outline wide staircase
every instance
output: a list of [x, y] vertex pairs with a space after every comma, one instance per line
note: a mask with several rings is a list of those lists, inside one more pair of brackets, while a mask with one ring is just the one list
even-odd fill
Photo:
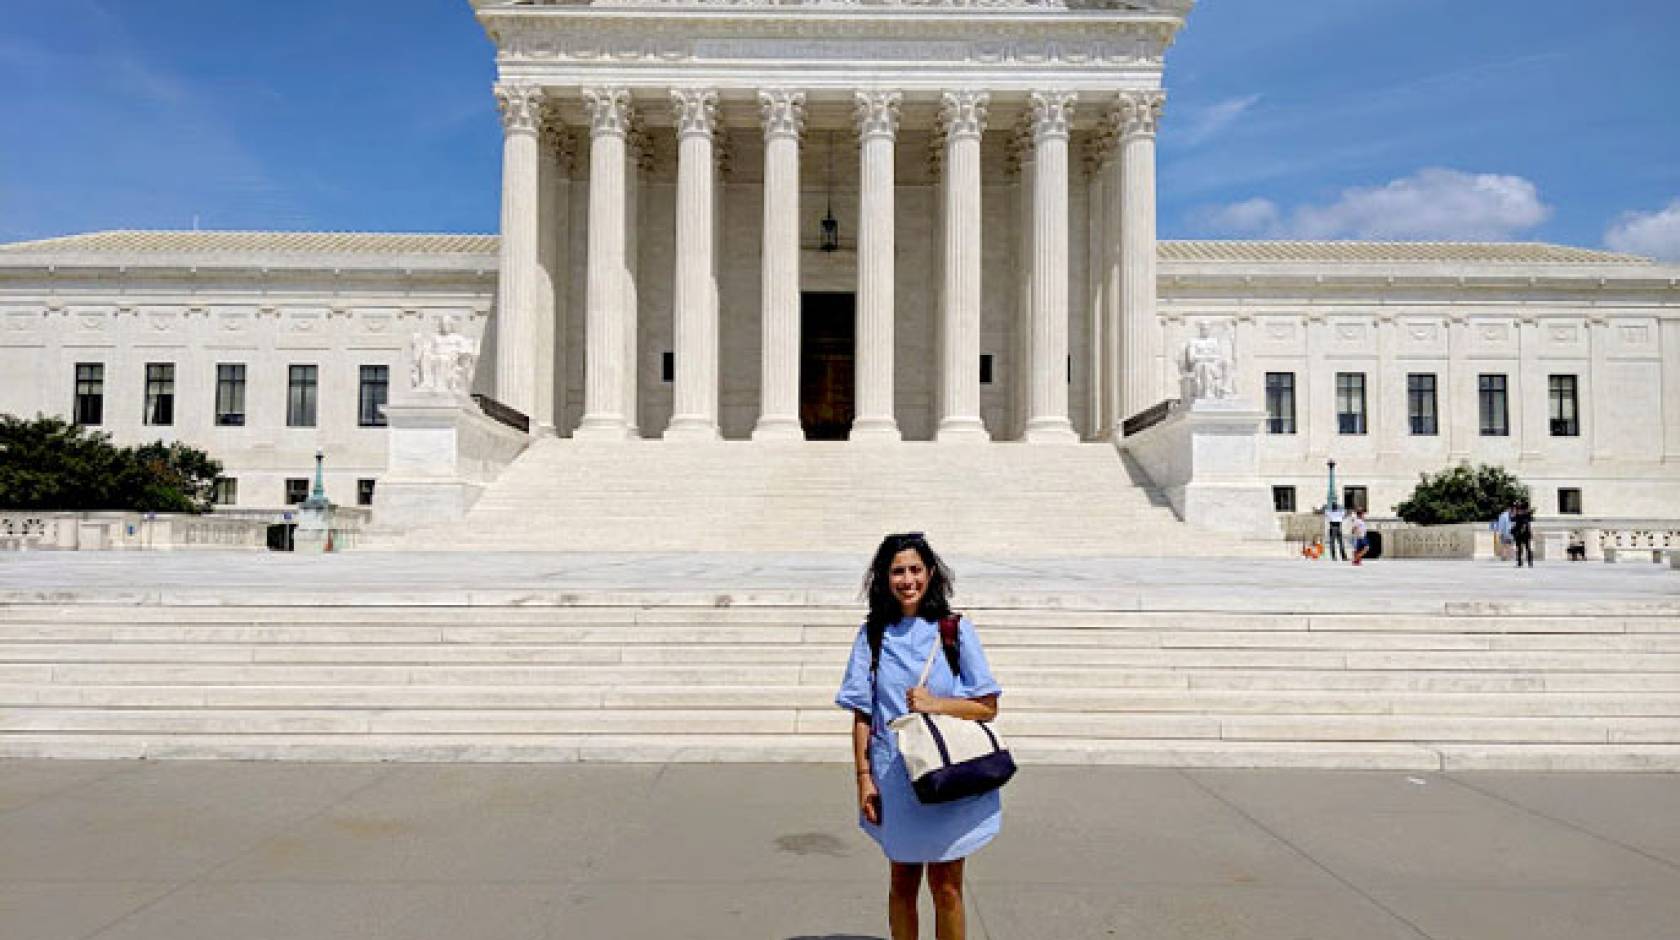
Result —
[[[698, 607], [602, 598], [472, 607], [307, 604], [268, 599], [258, 606], [13, 603], [0, 605], [0, 757], [506, 761], [846, 761], [848, 717], [830, 704], [857, 626], [851, 605]], [[1673, 610], [1599, 603], [1578, 612], [1479, 615], [1474, 608], [1407, 614], [1269, 612], [1262, 598], [1253, 612], [972, 610], [1005, 693], [1000, 724], [1023, 763], [1117, 763], [1178, 766], [1309, 766], [1432, 770], [1469, 768], [1680, 769], [1680, 618]]]
[[673, 444], [656, 440], [608, 444], [541, 438], [507, 468], [461, 522], [411, 531], [392, 547], [498, 551], [869, 551], [887, 532], [924, 531], [937, 547], [964, 553], [1013, 553], [1029, 555], [1281, 555], [1282, 541], [1248, 543], [1201, 533], [1177, 520], [1164, 498], [1109, 445], [1032, 446], [1021, 444], [962, 446], [915, 443], [861, 445], [842, 442]]

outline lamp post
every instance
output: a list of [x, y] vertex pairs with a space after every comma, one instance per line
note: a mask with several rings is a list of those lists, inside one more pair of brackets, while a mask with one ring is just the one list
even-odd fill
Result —
[[1338, 502], [1336, 494], [1336, 479], [1335, 474], [1336, 462], [1333, 458], [1327, 460], [1328, 475], [1326, 509], [1327, 510], [1335, 506]]

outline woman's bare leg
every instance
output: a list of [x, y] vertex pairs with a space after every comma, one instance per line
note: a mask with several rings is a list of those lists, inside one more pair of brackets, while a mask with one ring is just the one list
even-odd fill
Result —
[[891, 883], [889, 899], [889, 923], [892, 940], [917, 940], [919, 928], [917, 904], [922, 879], [923, 865], [916, 863], [905, 863], [891, 862]]
[[954, 861], [928, 864], [928, 880], [936, 916], [936, 940], [965, 940], [966, 926], [963, 887], [964, 860], [960, 859]]

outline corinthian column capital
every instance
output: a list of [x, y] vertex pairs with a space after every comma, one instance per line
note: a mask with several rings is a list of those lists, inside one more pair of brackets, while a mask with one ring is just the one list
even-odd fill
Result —
[[1122, 138], [1140, 135], [1155, 136], [1164, 105], [1165, 92], [1157, 90], [1144, 91], [1130, 91], [1120, 93], [1112, 116], [1113, 122], [1119, 134]]
[[1072, 91], [1056, 91], [1034, 92], [1029, 96], [1033, 136], [1035, 140], [1054, 138], [1068, 138], [1077, 95]]
[[757, 92], [766, 140], [781, 137], [798, 138], [804, 131], [806, 97], [804, 93], [782, 89], [768, 89]]
[[899, 125], [902, 94], [896, 91], [857, 91], [855, 95], [856, 105], [854, 114], [857, 124], [859, 136], [864, 139], [877, 138], [895, 139]]
[[536, 133], [543, 122], [545, 95], [540, 86], [528, 84], [508, 83], [496, 83], [494, 89], [505, 132]]
[[591, 132], [593, 136], [625, 136], [629, 131], [633, 115], [630, 92], [625, 88], [613, 86], [587, 87], [582, 90], [582, 98], [590, 120]]
[[979, 90], [965, 89], [942, 93], [939, 121], [946, 135], [952, 138], [979, 138], [985, 130], [989, 103], [989, 94]]
[[718, 91], [706, 88], [678, 88], [670, 91], [678, 139], [693, 136], [711, 137], [717, 129]]
[[576, 144], [570, 128], [558, 118], [554, 112], [550, 111], [545, 114], [544, 119], [539, 129], [539, 140], [541, 145], [557, 162], [562, 169], [569, 169], [575, 161], [576, 153]]

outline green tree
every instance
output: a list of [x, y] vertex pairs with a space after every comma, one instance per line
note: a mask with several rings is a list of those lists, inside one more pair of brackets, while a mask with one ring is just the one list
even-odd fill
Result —
[[1485, 521], [1494, 519], [1514, 502], [1529, 500], [1529, 488], [1501, 466], [1482, 464], [1472, 468], [1468, 463], [1461, 463], [1433, 475], [1420, 473], [1420, 481], [1410, 496], [1395, 507], [1398, 516], [1409, 523], [1427, 525]]
[[120, 447], [112, 444], [108, 433], [95, 432], [53, 417], [40, 416], [31, 420], [0, 414], [0, 507], [17, 510], [119, 510], [157, 512], [205, 512], [211, 509], [214, 481], [222, 470], [221, 464], [200, 450], [178, 443], [155, 442], [137, 447]]

